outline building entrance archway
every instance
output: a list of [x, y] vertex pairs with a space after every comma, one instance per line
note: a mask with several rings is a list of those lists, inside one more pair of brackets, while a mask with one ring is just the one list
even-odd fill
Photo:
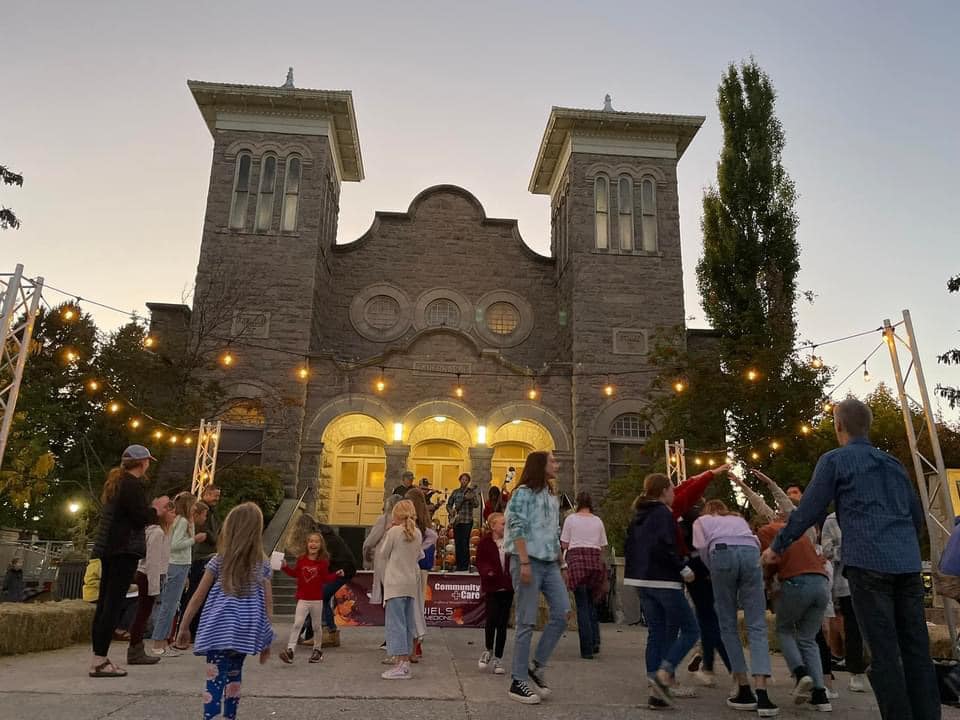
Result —
[[339, 417], [328, 425], [324, 432], [323, 439], [325, 451], [321, 479], [321, 495], [326, 494], [328, 498], [327, 519], [330, 524], [340, 526], [370, 526], [382, 514], [386, 465], [385, 451], [386, 431], [380, 422], [366, 415], [350, 414]]
[[521, 476], [526, 459], [530, 452], [542, 450], [551, 451], [555, 449], [552, 435], [541, 425], [531, 420], [519, 419], [501, 425], [493, 434], [490, 444], [494, 451], [491, 463], [491, 484], [502, 488], [507, 472], [511, 466], [515, 469], [514, 485], [507, 489], [512, 490]]

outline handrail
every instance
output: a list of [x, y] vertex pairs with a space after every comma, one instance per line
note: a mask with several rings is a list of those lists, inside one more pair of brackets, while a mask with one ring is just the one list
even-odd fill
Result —
[[290, 524], [304, 500], [305, 496], [310, 490], [309, 486], [303, 492], [294, 507], [282, 529], [271, 551], [272, 552], [276, 551], [281, 542], [283, 541], [287, 534]]

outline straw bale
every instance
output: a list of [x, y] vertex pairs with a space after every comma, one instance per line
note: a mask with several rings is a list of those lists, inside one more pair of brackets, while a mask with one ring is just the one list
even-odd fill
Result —
[[95, 609], [94, 605], [80, 600], [68, 600], [59, 602], [33, 603], [0, 603], [0, 656], [63, 648], [79, 642], [87, 642], [90, 637], [91, 624]]

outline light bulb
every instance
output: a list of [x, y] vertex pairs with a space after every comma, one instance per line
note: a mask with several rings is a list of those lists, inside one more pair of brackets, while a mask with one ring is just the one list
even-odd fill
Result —
[[381, 378], [375, 382], [375, 388], [377, 392], [383, 392], [386, 387], [386, 382]]
[[708, 464], [711, 468], [712, 467], [715, 465], [715, 460], [711, 458], [708, 460]]
[[305, 366], [300, 366], [297, 371], [298, 378], [302, 380], [306, 380], [309, 376], [309, 369]]
[[538, 395], [538, 391], [534, 388], [530, 388], [530, 389], [527, 394], [528, 398], [532, 401], [537, 399]]
[[178, 441], [178, 436], [174, 435], [170, 436], [169, 440], [171, 444], [176, 444]]
[[755, 451], [751, 452], [751, 458], [754, 460], [758, 460], [760, 456], [758, 455], [760, 454]]
[[130, 423], [131, 428], [136, 429], [140, 427], [141, 423], [139, 419], [134, 418]]
[[87, 383], [87, 387], [89, 391], [94, 392], [98, 391], [100, 388], [100, 384], [95, 380], [91, 380]]
[[112, 401], [108, 406], [109, 412], [114, 413], [118, 413], [121, 408], [120, 402]]
[[189, 445], [193, 444], [192, 443], [192, 437], [188, 436], [184, 438], [184, 444]]
[[807, 435], [811, 432], [811, 428], [806, 424], [802, 424], [804, 425], [801, 425], [800, 431], [803, 435]]
[[812, 356], [810, 363], [811, 367], [815, 369], [821, 369], [823, 366], [823, 360], [818, 356]]
[[153, 348], [156, 344], [156, 339], [149, 335], [144, 338], [143, 343], [144, 347], [150, 349], [148, 348]]
[[781, 445], [778, 441], [774, 440], [770, 444], [771, 449], [775, 451], [780, 449]]
[[695, 465], [699, 466], [702, 465], [702, 460], [699, 458], [695, 458], [694, 461]]
[[759, 373], [755, 370], [751, 369], [746, 372], [746, 378], [750, 381], [756, 381], [759, 377]]
[[607, 397], [611, 397], [614, 395], [615, 389], [613, 385], [607, 384], [604, 388], [603, 392]]
[[864, 366], [863, 377], [864, 382], [869, 382], [872, 380], [872, 376], [870, 375], [869, 371], [866, 366]]
[[75, 351], [73, 349], [65, 351], [64, 356], [67, 362], [70, 363], [76, 362], [79, 358], [79, 354]]
[[457, 398], [463, 398], [464, 396], [464, 391], [463, 387], [458, 385], [454, 388], [454, 393]]
[[69, 322], [74, 320], [76, 316], [76, 312], [73, 308], [68, 306], [62, 311], [61, 316], [63, 320]]
[[232, 366], [235, 359], [231, 352], [228, 350], [221, 356], [220, 360], [221, 364], [227, 367]]
[[154, 431], [153, 436], [154, 438], [160, 440], [163, 436], [163, 432], [159, 429]]
[[833, 406], [832, 402], [826, 400], [823, 404], [823, 409], [825, 412], [829, 412], [832, 410]]
[[673, 388], [678, 394], [682, 392], [687, 388], [684, 382], [680, 380], [674, 381]]

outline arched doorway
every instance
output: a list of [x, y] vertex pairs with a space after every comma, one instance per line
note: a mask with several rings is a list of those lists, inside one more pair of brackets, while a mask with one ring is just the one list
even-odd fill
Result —
[[325, 429], [323, 440], [325, 448], [321, 480], [329, 489], [328, 522], [333, 525], [371, 526], [382, 513], [386, 464], [384, 448], [386, 441], [386, 431], [378, 421], [366, 415], [350, 414], [336, 419]]
[[446, 522], [445, 502], [450, 493], [459, 486], [458, 479], [461, 473], [471, 471], [468, 450], [472, 443], [470, 435], [463, 425], [449, 417], [435, 416], [421, 422], [411, 430], [408, 440], [411, 450], [408, 466], [415, 474], [415, 482], [419, 482], [421, 478], [427, 478], [434, 489], [442, 493], [443, 504], [435, 516], [438, 521]]
[[518, 419], [502, 425], [494, 432], [490, 444], [494, 451], [491, 466], [491, 484], [502, 487], [504, 479], [510, 467], [514, 467], [516, 473], [514, 483], [518, 480], [522, 472], [528, 453], [539, 450], [555, 450], [553, 439], [547, 430], [538, 423], [523, 419]]

